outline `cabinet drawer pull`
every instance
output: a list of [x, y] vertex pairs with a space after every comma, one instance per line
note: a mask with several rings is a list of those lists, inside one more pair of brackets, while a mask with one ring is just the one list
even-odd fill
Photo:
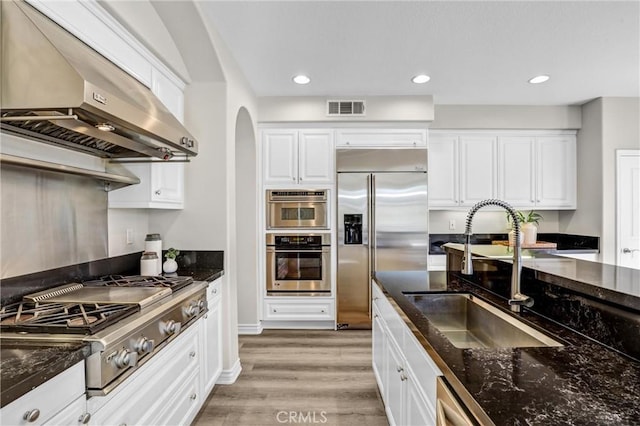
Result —
[[88, 424], [91, 418], [91, 414], [89, 413], [85, 413], [79, 416], [78, 422], [82, 424]]
[[275, 308], [271, 311], [274, 313], [277, 313], [277, 310]]
[[378, 314], [374, 314], [374, 318], [378, 318], [380, 316]]
[[24, 413], [23, 418], [25, 420], [28, 422], [35, 422], [38, 418], [40, 414], [40, 410], [36, 408], [31, 410]]
[[156, 196], [157, 195], [161, 195], [161, 190], [159, 189], [155, 191]]
[[403, 371], [403, 368], [401, 366], [397, 366], [397, 372], [399, 372], [399, 373]]
[[196, 356], [196, 352], [195, 351], [191, 351], [189, 354], [189, 357], [194, 358]]
[[215, 287], [212, 291], [213, 294], [216, 294], [217, 293], [217, 289]]
[[323, 309], [322, 308], [321, 313], [325, 313], [325, 310]]
[[193, 393], [190, 397], [191, 400], [196, 400], [197, 396], [198, 395], [194, 393], [194, 395]]
[[407, 376], [406, 376], [403, 374], [401, 374], [401, 378], [400, 376], [401, 381], [405, 381], [407, 380]]

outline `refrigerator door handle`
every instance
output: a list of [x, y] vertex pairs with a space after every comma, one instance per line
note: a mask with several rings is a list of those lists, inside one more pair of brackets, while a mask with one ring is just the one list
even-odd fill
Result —
[[375, 271], [376, 261], [376, 234], [375, 225], [376, 221], [375, 214], [376, 214], [375, 207], [375, 175], [372, 174], [368, 176], [368, 183], [369, 217], [369, 231], [370, 257], [369, 261], [370, 275], [372, 277]]

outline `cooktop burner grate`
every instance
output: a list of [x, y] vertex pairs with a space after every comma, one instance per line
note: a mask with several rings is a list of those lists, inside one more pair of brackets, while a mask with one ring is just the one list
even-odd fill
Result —
[[15, 332], [54, 333], [93, 334], [129, 315], [139, 311], [138, 305], [83, 303], [49, 303], [25, 301], [5, 306], [0, 309], [0, 330]]
[[132, 287], [169, 287], [173, 292], [177, 291], [190, 284], [194, 281], [192, 277], [140, 276], [108, 275], [96, 280], [88, 281], [82, 283], [86, 286], [109, 286]]

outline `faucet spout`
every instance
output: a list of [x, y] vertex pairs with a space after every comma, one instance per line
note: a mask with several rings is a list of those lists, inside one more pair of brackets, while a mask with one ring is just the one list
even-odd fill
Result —
[[521, 273], [521, 251], [520, 234], [521, 230], [520, 225], [515, 209], [509, 204], [501, 200], [495, 199], [489, 199], [477, 203], [469, 210], [466, 220], [465, 234], [466, 238], [462, 263], [461, 273], [467, 275], [473, 275], [471, 248], [472, 225], [474, 216], [478, 210], [484, 207], [492, 205], [504, 208], [510, 216], [514, 225], [515, 237], [515, 243], [513, 255], [513, 264], [511, 282], [511, 289], [509, 303], [512, 311], [519, 312], [522, 305], [530, 308], [533, 304], [533, 298], [520, 293]]

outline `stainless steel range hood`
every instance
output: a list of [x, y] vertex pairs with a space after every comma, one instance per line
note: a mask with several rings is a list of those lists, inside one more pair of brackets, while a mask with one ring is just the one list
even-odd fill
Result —
[[22, 1], [0, 1], [2, 18], [1, 41], [2, 58], [1, 67], [1, 130], [40, 141], [55, 144], [105, 158], [151, 157], [167, 160], [178, 154], [197, 156], [197, 143], [185, 128], [162, 104], [149, 89], [32, 7]]

